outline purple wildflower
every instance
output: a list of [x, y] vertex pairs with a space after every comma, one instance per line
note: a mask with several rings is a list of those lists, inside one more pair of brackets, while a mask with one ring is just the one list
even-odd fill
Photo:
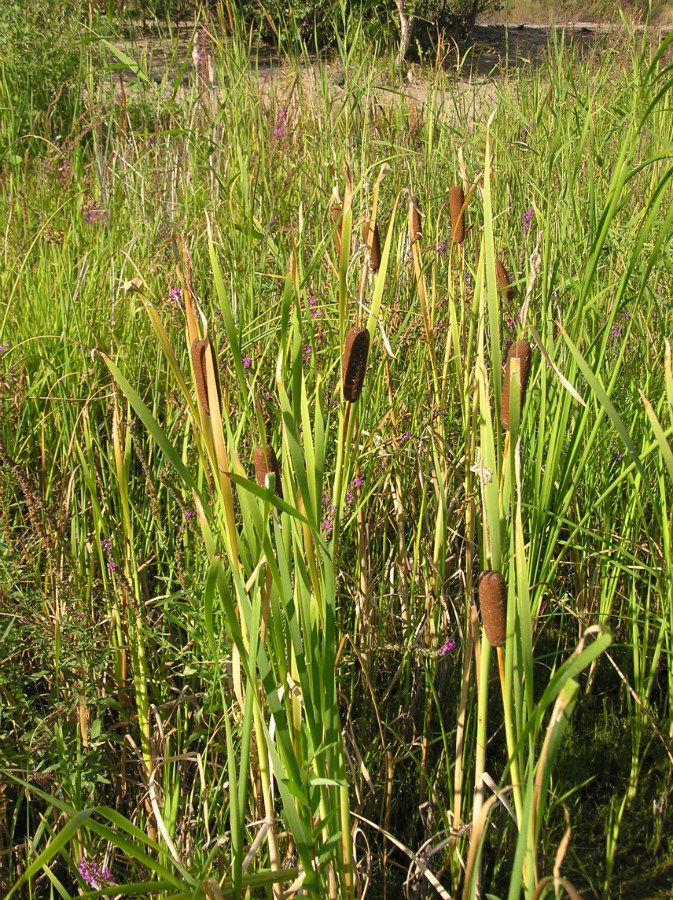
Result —
[[532, 206], [522, 214], [522, 226], [527, 233], [530, 229], [531, 224], [534, 214], [534, 210]]
[[304, 344], [303, 357], [303, 361], [306, 365], [306, 363], [310, 362], [312, 354], [312, 347], [310, 343]]
[[353, 479], [352, 483], [354, 487], [358, 487], [358, 488], [362, 486], [364, 482], [363, 478], [359, 476], [357, 476]]
[[85, 221], [89, 224], [96, 222], [99, 218], [103, 218], [104, 213], [102, 209], [94, 207], [90, 209], [83, 209], [82, 214]]
[[0, 360], [4, 354], [9, 348], [9, 344], [8, 342], [0, 345]]
[[623, 460], [623, 457], [620, 451], [618, 449], [615, 451], [615, 455], [619, 463], [620, 462]]
[[182, 301], [181, 297], [182, 291], [181, 286], [176, 288], [170, 288], [169, 293], [169, 298], [172, 303], [179, 307], [182, 307]]
[[346, 501], [349, 502], [353, 499], [353, 492], [351, 491], [347, 491], [345, 497]]
[[441, 647], [439, 652], [441, 656], [445, 656], [456, 648], [456, 641], [452, 638], [448, 638], [443, 646]]
[[400, 437], [400, 443], [406, 443], [411, 437], [411, 433], [409, 430], [405, 430]]
[[619, 337], [621, 333], [621, 326], [613, 324], [610, 330], [610, 340], [613, 341]]
[[333, 523], [328, 520], [324, 520], [321, 525], [321, 529], [326, 536], [330, 535], [333, 530]]
[[88, 860], [83, 857], [79, 863], [78, 870], [80, 875], [87, 885], [89, 887], [95, 890], [99, 889], [106, 882], [112, 882], [112, 877], [107, 865], [101, 869], [95, 858]]
[[185, 521], [189, 521], [190, 520], [196, 516], [196, 511], [193, 509], [188, 509], [184, 511], [184, 517]]
[[110, 553], [112, 549], [113, 543], [112, 539], [101, 538], [100, 543], [101, 548], [106, 554]]
[[246, 369], [250, 368], [252, 365], [252, 358], [247, 356], [244, 356], [241, 361], [243, 368]]
[[110, 559], [107, 564], [107, 566], [108, 570], [113, 571], [117, 569], [116, 564], [114, 560]]
[[283, 129], [278, 126], [274, 128], [273, 133], [274, 138], [279, 139], [283, 136]]
[[442, 241], [438, 244], [437, 249], [437, 254], [441, 256], [442, 255], [447, 251], [449, 245], [446, 241]]

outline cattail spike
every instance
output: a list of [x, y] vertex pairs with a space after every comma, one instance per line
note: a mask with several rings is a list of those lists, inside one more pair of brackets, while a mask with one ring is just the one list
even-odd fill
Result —
[[272, 447], [268, 443], [264, 445], [259, 445], [254, 448], [253, 455], [253, 459], [256, 481], [262, 487], [266, 487], [266, 476], [272, 473], [275, 478], [274, 492], [282, 500], [282, 491], [280, 475], [280, 467], [275, 453]]
[[464, 212], [463, 208], [465, 200], [463, 188], [459, 186], [452, 186], [449, 190], [449, 203], [452, 238], [454, 242], [462, 244], [465, 236], [465, 231]]
[[202, 339], [193, 341], [191, 348], [192, 361], [198, 401], [200, 406], [208, 416], [210, 412], [208, 399], [207, 382], [206, 357], [206, 352], [209, 342], [207, 337]]
[[409, 236], [412, 243], [420, 239], [422, 235], [421, 215], [420, 206], [417, 197], [410, 197], [408, 204], [409, 222]]
[[515, 289], [511, 283], [508, 273], [503, 264], [500, 260], [496, 259], [495, 263], [496, 279], [498, 287], [508, 301], [513, 300], [515, 293]]
[[370, 335], [366, 328], [353, 327], [348, 331], [345, 342], [342, 360], [342, 375], [344, 400], [354, 403], [358, 400], [363, 386], [370, 341]]
[[523, 409], [531, 364], [531, 346], [525, 338], [513, 343], [509, 349], [506, 362], [501, 402], [500, 420], [504, 429], [509, 430], [510, 424], [510, 383], [511, 361], [514, 357], [519, 360], [520, 409]]
[[501, 647], [506, 643], [507, 593], [507, 586], [501, 573], [496, 570], [489, 570], [481, 573], [478, 583], [478, 591], [482, 622], [487, 639], [492, 647]]
[[339, 225], [334, 232], [334, 240], [337, 257], [340, 257], [341, 251], [341, 240], [342, 224], [340, 220], [342, 215], [342, 207], [338, 205], [331, 208], [331, 216], [333, 225]]
[[377, 273], [380, 267], [381, 261], [381, 250], [378, 223], [377, 221], [374, 226], [370, 244], [369, 240], [370, 226], [370, 222], [365, 222], [364, 227], [364, 239], [368, 246], [369, 256], [369, 268], [372, 273]]
[[215, 383], [218, 405], [221, 406], [221, 392], [217, 362], [217, 357], [207, 336], [202, 339], [194, 340], [191, 347], [192, 362], [199, 404], [206, 414], [210, 415], [210, 398], [208, 390], [207, 365], [207, 355], [211, 353], [214, 367]]

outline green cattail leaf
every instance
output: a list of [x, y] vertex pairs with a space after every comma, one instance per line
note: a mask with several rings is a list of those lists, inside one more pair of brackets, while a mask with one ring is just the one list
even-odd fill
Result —
[[597, 376], [593, 372], [576, 347], [563, 327], [559, 324], [559, 329], [572, 355], [594, 394], [597, 401], [607, 414], [613, 423], [633, 460], [647, 490], [651, 494], [650, 486], [639, 454], [631, 438], [627, 429]]
[[102, 45], [111, 53], [127, 68], [132, 71], [135, 76], [149, 86], [153, 84], [145, 72], [138, 64], [138, 63], [121, 49], [111, 42], [105, 39], [101, 39]]
[[661, 425], [653, 408], [641, 389], [639, 392], [659, 447], [663, 459], [673, 484], [673, 453], [666, 437], [664, 430]]
[[121, 373], [115, 364], [104, 354], [100, 354], [115, 380], [150, 434], [162, 450], [174, 468], [186, 487], [193, 491], [201, 501], [205, 508], [200, 488], [183, 462], [175, 447], [169, 440], [156, 420], [135, 390]]

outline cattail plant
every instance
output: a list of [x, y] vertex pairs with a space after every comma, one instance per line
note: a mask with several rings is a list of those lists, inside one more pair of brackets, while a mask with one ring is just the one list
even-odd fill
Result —
[[339, 223], [334, 233], [334, 240], [337, 257], [340, 257], [341, 251], [341, 223], [340, 221], [342, 213], [342, 207], [338, 205], [331, 208], [331, 214], [333, 225], [337, 225]]
[[207, 366], [207, 359], [208, 353], [212, 353], [217, 399], [217, 403], [221, 406], [221, 392], [216, 357], [209, 339], [207, 336], [201, 339], [193, 340], [191, 347], [191, 353], [198, 400], [201, 407], [208, 416], [211, 412], [210, 399], [208, 389]]
[[514, 287], [511, 283], [509, 275], [503, 263], [499, 259], [495, 259], [495, 263], [496, 281], [499, 289], [507, 301], [512, 301], [516, 292]]
[[452, 239], [455, 243], [462, 244], [464, 240], [465, 235], [464, 206], [465, 200], [463, 188], [459, 186], [452, 186], [449, 191], [449, 203]]
[[488, 570], [481, 573], [478, 583], [479, 601], [483, 626], [487, 639], [493, 648], [503, 647], [506, 640], [506, 620], [507, 586], [501, 573], [496, 570]]
[[377, 273], [380, 267], [381, 261], [381, 249], [378, 223], [375, 223], [371, 236], [371, 243], [370, 240], [370, 226], [369, 222], [365, 222], [364, 227], [364, 239], [368, 246], [369, 264], [369, 268], [372, 273]]
[[409, 200], [408, 204], [409, 222], [409, 236], [412, 243], [420, 239], [422, 234], [421, 217], [420, 205], [417, 198], [412, 196]]
[[521, 339], [510, 346], [507, 357], [503, 386], [500, 417], [503, 428], [509, 431], [510, 423], [510, 383], [511, 361], [517, 358], [519, 365], [520, 409], [523, 408], [530, 370], [531, 358], [531, 348], [529, 342], [525, 339]]
[[200, 406], [208, 416], [210, 412], [207, 385], [206, 352], [209, 342], [207, 337], [202, 339], [194, 340], [191, 346], [191, 353], [198, 400]]
[[347, 332], [342, 359], [342, 379], [344, 400], [354, 404], [359, 398], [363, 385], [369, 349], [370, 337], [368, 330], [364, 328], [353, 327]]
[[277, 457], [272, 447], [268, 443], [264, 445], [257, 445], [253, 452], [253, 459], [256, 481], [262, 487], [266, 487], [266, 475], [273, 474], [275, 478], [274, 491], [277, 496], [282, 500], [282, 490], [280, 478], [280, 469]]

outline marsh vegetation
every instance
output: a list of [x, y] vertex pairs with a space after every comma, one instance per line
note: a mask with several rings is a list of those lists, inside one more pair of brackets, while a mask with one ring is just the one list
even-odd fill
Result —
[[673, 77], [670, 36], [628, 31], [576, 47], [556, 33], [539, 61], [485, 76], [442, 35], [401, 79], [393, 47], [378, 49], [356, 15], [344, 15], [330, 59], [303, 52], [300, 37], [261, 63], [249, 33], [225, 5], [182, 37], [166, 28], [161, 71], [152, 68], [152, 47], [122, 40], [92, 18], [63, 92], [46, 104], [20, 83], [8, 62], [0, 70], [0, 535], [0, 885], [8, 897], [262, 897], [509, 897], [653, 895], [672, 853], [673, 611], [672, 509]]

